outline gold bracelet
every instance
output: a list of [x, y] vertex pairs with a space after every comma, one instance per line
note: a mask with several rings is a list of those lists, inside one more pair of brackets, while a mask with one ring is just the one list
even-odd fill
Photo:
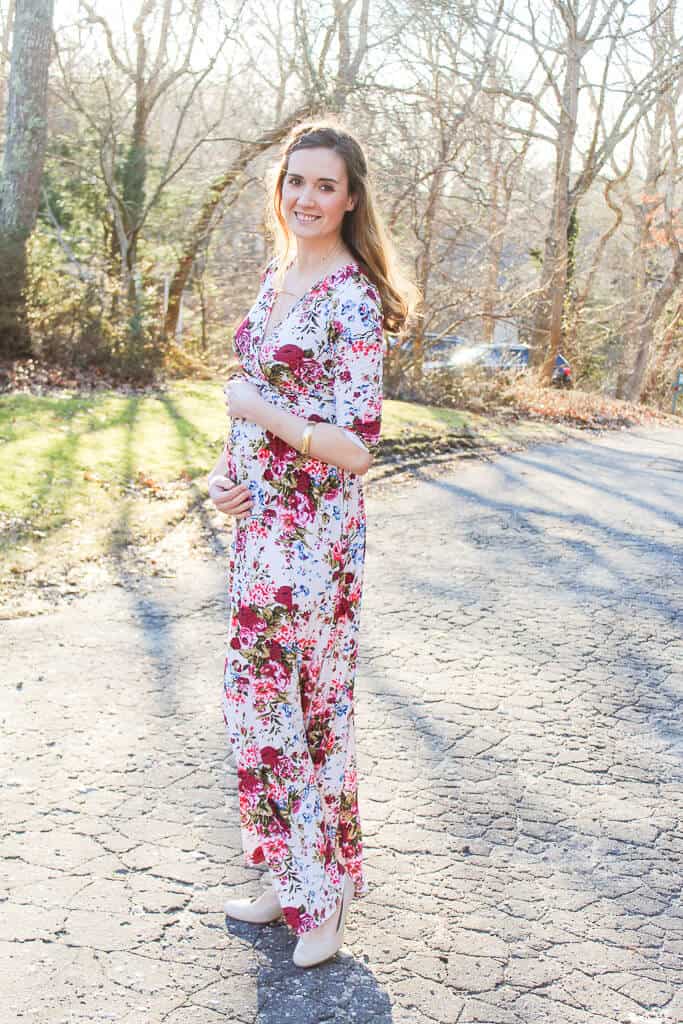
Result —
[[300, 452], [304, 455], [309, 455], [311, 438], [316, 422], [309, 421], [303, 432], [301, 442]]

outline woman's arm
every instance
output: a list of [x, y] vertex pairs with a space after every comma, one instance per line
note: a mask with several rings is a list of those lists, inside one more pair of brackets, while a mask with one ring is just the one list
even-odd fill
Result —
[[[317, 422], [311, 438], [309, 452], [312, 457], [359, 475], [365, 474], [372, 464], [379, 441], [382, 407], [382, 379], [384, 342], [381, 303], [377, 291], [370, 283], [350, 278], [339, 296], [331, 325], [334, 356], [334, 423], [323, 421]], [[298, 450], [307, 420], [270, 403], [252, 383], [233, 382], [226, 387], [229, 415], [240, 416], [256, 423]]]
[[[309, 456], [359, 475], [366, 473], [373, 461], [373, 457], [363, 443], [350, 430], [322, 421], [316, 423], [310, 441]], [[260, 397], [254, 401], [249, 418], [265, 429], [276, 435], [296, 449], [300, 449], [302, 434], [309, 420], [275, 406]]]

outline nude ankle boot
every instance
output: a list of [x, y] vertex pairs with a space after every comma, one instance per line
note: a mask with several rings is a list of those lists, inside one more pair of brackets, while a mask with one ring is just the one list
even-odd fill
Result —
[[268, 923], [277, 919], [281, 916], [282, 908], [271, 881], [261, 894], [261, 895], [254, 899], [247, 897], [234, 898], [226, 901], [224, 905], [224, 911], [227, 916], [235, 919], [252, 923]]
[[323, 924], [300, 936], [293, 955], [293, 962], [299, 967], [309, 967], [318, 964], [334, 955], [342, 945], [344, 932], [346, 912], [354, 894], [354, 883], [347, 872], [344, 877], [342, 894], [337, 911], [324, 921]]

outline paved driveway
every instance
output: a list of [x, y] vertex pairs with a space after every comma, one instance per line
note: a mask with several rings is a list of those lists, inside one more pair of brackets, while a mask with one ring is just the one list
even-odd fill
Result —
[[219, 908], [229, 890], [255, 885], [255, 872], [242, 868], [232, 764], [227, 755], [219, 706], [224, 634], [225, 556], [189, 549], [176, 577], [100, 590], [51, 615], [3, 623], [3, 852], [8, 880], [0, 944], [2, 1020], [41, 1023], [115, 1021], [119, 1024], [211, 1024], [222, 1021], [268, 1024], [408, 1024], [464, 1022], [519, 1024], [679, 1024], [683, 1019], [683, 808], [683, 431], [639, 429], [532, 449], [368, 489], [369, 533], [357, 702], [361, 809], [371, 893], [351, 905], [343, 956], [307, 972], [292, 967], [293, 940], [282, 925], [255, 927], [225, 920]]

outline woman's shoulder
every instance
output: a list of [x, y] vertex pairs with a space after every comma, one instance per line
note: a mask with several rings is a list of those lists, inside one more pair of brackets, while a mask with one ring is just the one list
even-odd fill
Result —
[[371, 279], [367, 271], [359, 261], [355, 261], [341, 269], [336, 291], [344, 301], [354, 301], [367, 304], [369, 302], [377, 305], [381, 311], [381, 297], [378, 289]]

